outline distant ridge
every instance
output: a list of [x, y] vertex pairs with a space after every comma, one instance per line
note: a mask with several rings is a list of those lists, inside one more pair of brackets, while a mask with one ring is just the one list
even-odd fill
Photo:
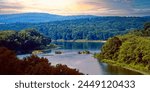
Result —
[[37, 23], [50, 22], [55, 21], [70, 20], [78, 19], [89, 18], [95, 17], [97, 16], [88, 15], [84, 15], [70, 16], [64, 16], [52, 14], [44, 13], [21, 13], [17, 14], [8, 14], [0, 15], [0, 23]]

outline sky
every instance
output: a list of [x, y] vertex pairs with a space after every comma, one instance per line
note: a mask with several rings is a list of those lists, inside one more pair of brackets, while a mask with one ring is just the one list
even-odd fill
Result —
[[150, 0], [0, 0], [0, 14], [10, 14], [19, 13], [34, 12], [38, 12], [54, 14], [63, 15], [89, 15], [108, 16], [150, 16]]

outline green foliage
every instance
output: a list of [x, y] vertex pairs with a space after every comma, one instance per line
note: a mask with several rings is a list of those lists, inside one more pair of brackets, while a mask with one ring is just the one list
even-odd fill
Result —
[[150, 29], [150, 22], [148, 22], [144, 24], [144, 30], [146, 30]]
[[27, 30], [23, 30], [19, 32], [13, 31], [1, 31], [0, 34], [0, 46], [3, 46], [9, 48], [9, 49], [17, 51], [18, 53], [21, 52], [27, 52], [31, 50], [40, 49], [45, 46], [51, 42], [51, 39], [47, 37], [44, 36], [38, 32], [34, 29], [25, 29]]
[[19, 60], [13, 52], [4, 47], [0, 47], [0, 74], [2, 75], [6, 74], [4, 75], [17, 75], [15, 74], [20, 75], [79, 75], [83, 73], [81, 73], [77, 70], [76, 69], [72, 69], [68, 67], [65, 65], [57, 64], [56, 66], [52, 66], [50, 62], [46, 59], [44, 58], [40, 58], [34, 55], [33, 55], [29, 57], [24, 58], [23, 60]]
[[48, 44], [47, 47], [52, 48], [56, 48], [59, 47], [55, 44]]
[[79, 51], [78, 54], [91, 54], [91, 52], [87, 50], [83, 51]]
[[133, 34], [137, 36], [149, 37], [150, 35], [150, 22], [146, 22], [144, 25], [144, 29], [142, 30], [134, 30], [129, 33], [132, 34]]
[[122, 44], [122, 43], [118, 37], [114, 37], [110, 39], [109, 39], [107, 43], [103, 45], [105, 46], [102, 47], [102, 52], [101, 53], [102, 57], [109, 59], [111, 59], [116, 60], [117, 58], [119, 49]]
[[117, 39], [121, 39], [118, 41], [123, 44], [121, 44], [117, 45], [117, 42], [113, 41], [115, 39], [113, 38], [109, 39], [105, 45], [103, 46], [102, 51], [100, 54], [95, 57], [98, 57], [100, 59], [108, 59], [113, 60], [117, 62], [124, 63], [128, 64], [141, 65], [148, 68], [146, 69], [149, 69], [150, 64], [150, 39], [146, 37], [142, 37], [128, 34], [123, 36], [118, 36], [119, 38]]
[[146, 22], [150, 21], [150, 18], [148, 17], [96, 17], [92, 18], [89, 18], [72, 20], [60, 21], [44, 23], [23, 23], [5, 24], [1, 24], [0, 26], [0, 30], [18, 30], [18, 31], [29, 28], [34, 28], [38, 30], [38, 31], [51, 38], [54, 40], [62, 39], [67, 40], [88, 39], [86, 40], [106, 40], [110, 37], [112, 37], [121, 34], [127, 33], [129, 30], [134, 29], [140, 29], [144, 26], [141, 25]]
[[[150, 69], [150, 37], [149, 39], [150, 34], [148, 32], [150, 28], [149, 28], [150, 26], [149, 25], [150, 23], [146, 23], [143, 30], [135, 31], [132, 32], [124, 35], [122, 35], [115, 37], [112, 38], [107, 41], [102, 48], [101, 53], [95, 56], [99, 59], [106, 59], [116, 61], [114, 62], [119, 63], [126, 64], [132, 67], [137, 69], [138, 67], [142, 67], [138, 69], [140, 70], [145, 69], [143, 70], [149, 71]], [[139, 34], [141, 35], [136, 35]]]
[[145, 66], [149, 64], [150, 64], [150, 56], [149, 58], [150, 54], [150, 39], [145, 38], [141, 37], [137, 37], [135, 36], [134, 38], [130, 38], [130, 40], [125, 41], [120, 48], [119, 56], [118, 57], [118, 61], [128, 63], [133, 63], [134, 61], [134, 64], [143, 64]]

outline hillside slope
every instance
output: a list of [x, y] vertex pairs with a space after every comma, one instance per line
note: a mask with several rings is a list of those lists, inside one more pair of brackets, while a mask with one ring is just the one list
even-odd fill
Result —
[[101, 50], [101, 53], [96, 55], [96, 56], [99, 60], [103, 62], [107, 62], [107, 63], [123, 67], [134, 69], [141, 71], [147, 74], [147, 73], [150, 74], [150, 41], [150, 23], [146, 23], [143, 30], [136, 30], [130, 33], [120, 36], [113, 37], [108, 40], [104, 45]]
[[110, 37], [112, 37], [119, 34], [124, 34], [131, 30], [138, 29], [142, 29], [144, 23], [150, 21], [150, 17], [92, 17], [94, 18], [90, 18], [71, 20], [59, 21], [43, 23], [22, 23], [4, 24], [0, 24], [0, 30], [16, 30], [18, 31], [29, 28], [34, 28], [36, 29], [43, 34], [53, 39], [54, 40], [62, 39], [67, 40], [88, 39], [86, 40], [106, 40]]
[[79, 19], [86, 18], [95, 17], [93, 16], [87, 15], [73, 16], [64, 16], [52, 14], [44, 13], [21, 13], [19, 14], [10, 14], [0, 15], [0, 21], [1, 25], [3, 23], [37, 23], [50, 22], [55, 21], [70, 20]]

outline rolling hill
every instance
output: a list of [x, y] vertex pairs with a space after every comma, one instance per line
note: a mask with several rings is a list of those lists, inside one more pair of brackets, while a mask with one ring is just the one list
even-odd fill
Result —
[[0, 15], [0, 24], [7, 23], [37, 23], [50, 22], [55, 21], [70, 20], [79, 19], [88, 18], [95, 17], [91, 15], [85, 15], [71, 16], [64, 16], [51, 14], [45, 13], [21, 13], [19, 14], [10, 14]]
[[0, 15], [0, 31], [7, 30], [13, 30], [20, 31], [20, 30], [33, 28], [37, 30], [41, 33], [48, 37], [52, 38], [54, 40], [64, 39], [65, 40], [75, 40], [79, 39], [94, 40], [106, 40], [110, 37], [112, 37], [116, 35], [124, 34], [131, 30], [140, 29], [142, 29], [145, 22], [150, 22], [150, 18], [149, 16], [143, 17], [130, 17], [106, 16], [96, 16], [88, 15], [68, 16], [63, 16], [50, 14], [44, 13], [24, 13], [20, 14], [2, 15]]

